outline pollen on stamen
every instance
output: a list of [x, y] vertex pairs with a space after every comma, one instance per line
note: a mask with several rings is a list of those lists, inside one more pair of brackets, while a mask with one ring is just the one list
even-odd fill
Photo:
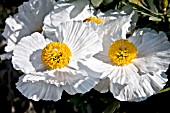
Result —
[[99, 18], [95, 17], [92, 17], [92, 16], [88, 18], [83, 21], [84, 22], [94, 22], [98, 24], [104, 23], [103, 22], [103, 20]]
[[45, 48], [42, 51], [41, 57], [44, 64], [44, 65], [50, 69], [53, 69], [62, 68], [68, 65], [70, 61], [70, 58], [72, 55], [70, 48], [65, 44], [61, 42], [52, 42], [48, 44], [47, 44]]
[[109, 49], [108, 52], [108, 56], [111, 60], [113, 64], [115, 64], [119, 66], [127, 65], [133, 62], [131, 61], [137, 57], [137, 54], [138, 52], [136, 46], [131, 42], [127, 40], [123, 39], [120, 40], [117, 40], [111, 44]]

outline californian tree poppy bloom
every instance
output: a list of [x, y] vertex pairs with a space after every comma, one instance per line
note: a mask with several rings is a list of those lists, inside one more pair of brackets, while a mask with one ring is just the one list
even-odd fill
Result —
[[6, 45], [5, 50], [7, 53], [1, 56], [1, 59], [10, 59], [15, 46], [20, 40], [23, 37], [29, 35], [34, 32], [40, 32], [42, 31], [43, 21], [45, 16], [53, 9], [54, 5], [55, 4], [56, 4], [55, 0], [29, 0], [28, 2], [24, 2], [21, 6], [18, 7], [18, 13], [13, 16], [9, 16], [6, 20], [5, 22], [6, 22], [5, 28], [3, 33], [1, 34], [6, 38], [7, 42], [7, 47]]
[[[150, 96], [159, 92], [166, 84], [167, 80], [167, 76], [164, 72], [168, 69], [168, 66], [170, 62], [170, 44], [166, 35], [164, 32], [157, 32], [153, 30], [149, 29], [143, 29], [135, 31], [133, 35], [127, 38], [126, 35], [130, 26], [130, 22], [128, 16], [123, 16], [111, 22], [113, 24], [108, 25], [107, 33], [102, 37], [103, 43], [103, 50], [94, 56], [97, 60], [93, 61], [95, 64], [94, 66], [91, 60], [88, 61], [92, 63], [85, 66], [90, 68], [94, 71], [102, 73], [101, 80], [94, 88], [102, 93], [110, 91], [117, 100], [124, 101], [140, 101], [145, 99]], [[86, 65], [86, 62], [82, 62], [82, 64]]]
[[[104, 13], [99, 10], [94, 9], [90, 4], [89, 0], [78, 0], [70, 3], [64, 2], [59, 1], [57, 5], [55, 5], [54, 10], [53, 10], [45, 17], [44, 22], [43, 31], [44, 35], [48, 37], [53, 36], [55, 31], [55, 27], [57, 27], [59, 23], [66, 21], [71, 21], [75, 20], [78, 21], [82, 21], [86, 24], [90, 24], [91, 27], [97, 32], [100, 37], [104, 37], [102, 36], [105, 32], [106, 29], [107, 31], [106, 25], [110, 24], [111, 21], [116, 19], [120, 16], [131, 14], [132, 17], [133, 15], [133, 24], [135, 24], [137, 19], [137, 14], [135, 14], [130, 6], [125, 7], [121, 10], [111, 10], [104, 12]], [[128, 24], [130, 23], [128, 22], [127, 22]], [[133, 14], [130, 13], [132, 13], [133, 11]]]
[[[90, 2], [80, 0], [80, 3], [79, 1], [71, 3], [67, 3], [59, 1], [57, 2], [54, 0], [29, 0], [28, 2], [24, 2], [21, 6], [18, 7], [18, 13], [13, 16], [9, 16], [5, 21], [6, 23], [4, 31], [2, 34], [6, 39], [7, 41], [7, 45], [5, 48], [6, 54], [0, 55], [1, 59], [10, 59], [15, 46], [22, 38], [35, 32], [43, 32], [43, 26], [45, 27], [48, 23], [48, 16], [46, 16], [54, 12], [53, 11], [55, 8], [55, 11], [59, 13], [58, 17], [60, 17], [65, 15], [59, 15], [62, 14], [58, 12], [63, 12], [63, 6], [67, 7], [70, 6], [70, 7], [76, 9], [69, 12], [70, 16], [71, 14], [75, 16], [75, 18], [79, 18], [84, 14], [91, 14], [91, 11], [88, 4]], [[58, 22], [54, 24], [56, 26], [62, 22], [68, 21], [70, 19], [66, 19], [66, 16], [65, 19], [61, 19], [55, 20]], [[64, 12], [66, 11], [65, 9]], [[45, 26], [44, 24], [45, 22]]]
[[98, 83], [99, 79], [99, 75], [95, 74], [91, 74], [87, 69], [78, 64], [81, 60], [86, 62], [86, 61], [90, 60], [92, 56], [102, 50], [102, 43], [96, 32], [90, 27], [81, 22], [70, 21], [62, 23], [56, 27], [56, 31], [54, 36], [49, 38], [45, 38], [41, 33], [36, 32], [29, 36], [23, 37], [16, 46], [13, 53], [12, 60], [13, 66], [16, 70], [20, 70], [25, 74], [20, 77], [18, 82], [16, 84], [17, 89], [25, 96], [30, 99], [37, 101], [41, 99], [46, 100], [52, 100], [56, 101], [60, 99], [64, 89], [68, 94], [84, 93], [89, 91]]

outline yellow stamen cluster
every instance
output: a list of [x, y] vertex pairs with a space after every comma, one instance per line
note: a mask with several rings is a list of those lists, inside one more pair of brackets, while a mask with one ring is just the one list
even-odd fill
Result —
[[61, 42], [52, 42], [47, 45], [46, 46], [42, 51], [41, 57], [43, 62], [49, 69], [53, 69], [62, 68], [66, 66], [67, 66], [70, 61], [70, 57], [72, 56], [72, 53], [69, 47], [65, 44]]
[[99, 18], [95, 17], [92, 17], [92, 16], [88, 18], [83, 21], [84, 22], [94, 22], [98, 24], [104, 23], [103, 22], [103, 20]]
[[137, 54], [138, 52], [136, 46], [131, 42], [127, 40], [123, 39], [119, 39], [121, 40], [117, 40], [111, 44], [109, 49], [108, 51], [108, 55], [112, 62], [115, 64], [120, 66], [121, 64], [121, 66], [130, 64], [131, 63], [133, 62], [131, 61], [137, 57]]

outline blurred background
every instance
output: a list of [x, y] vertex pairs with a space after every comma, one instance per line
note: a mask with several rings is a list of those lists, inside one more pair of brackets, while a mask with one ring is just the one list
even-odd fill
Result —
[[[154, 95], [143, 101], [138, 103], [134, 102], [121, 102], [113, 98], [112, 94], [110, 92], [102, 94], [94, 90], [92, 90], [84, 95], [80, 94], [72, 95], [74, 96], [68, 95], [65, 91], [62, 96], [62, 99], [56, 102], [50, 101], [44, 101], [42, 100], [37, 102], [30, 100], [26, 98], [15, 88], [15, 84], [18, 80], [22, 73], [13, 69], [12, 65], [10, 60], [6, 60], [2, 61], [0, 59], [0, 113], [170, 113], [170, 87], [169, 89], [170, 82], [168, 81], [164, 89], [160, 94]], [[158, 31], [164, 31], [167, 35], [170, 40], [170, 5], [168, 0], [90, 0], [91, 4], [97, 9], [99, 9], [104, 12], [110, 9], [120, 9], [126, 5], [130, 5], [137, 12], [139, 16], [138, 20], [136, 24], [136, 29], [145, 27], [149, 27]], [[5, 39], [1, 34], [5, 26], [5, 21], [8, 16], [17, 13], [17, 7], [22, 4], [29, 0], [0, 0], [0, 54], [4, 54]], [[169, 78], [169, 68], [166, 73]]]

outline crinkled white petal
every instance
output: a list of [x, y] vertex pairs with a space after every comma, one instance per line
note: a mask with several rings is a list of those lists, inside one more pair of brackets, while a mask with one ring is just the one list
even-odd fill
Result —
[[149, 73], [158, 72], [156, 71], [162, 70], [162, 72], [165, 72], [167, 69], [169, 64], [170, 58], [170, 44], [168, 41], [168, 39], [165, 33], [161, 32], [157, 33], [156, 31], [146, 28], [145, 29], [141, 29], [136, 32], [134, 36], [131, 37], [127, 40], [129, 40], [135, 44], [138, 50], [137, 58], [133, 60], [134, 65], [139, 69], [139, 73], [140, 75], [145, 73]]
[[139, 74], [141, 74], [151, 72], [151, 73], [154, 72], [161, 70], [164, 72], [168, 69], [170, 58], [170, 54], [169, 56], [170, 50], [168, 51], [163, 51], [162, 53], [158, 53], [150, 57], [138, 58], [134, 60], [133, 61], [134, 65], [139, 69]]
[[[54, 76], [56, 80], [55, 82], [60, 82], [60, 84], [63, 85], [64, 90], [68, 93], [70, 94], [81, 93], [85, 93], [89, 91], [98, 83], [99, 79], [99, 75], [95, 77], [92, 76], [94, 76], [93, 74], [95, 73], [88, 72], [90, 71], [83, 66], [78, 64], [79, 68], [78, 70], [73, 68], [67, 67], [67, 70], [60, 69], [62, 70], [57, 69], [54, 74], [56, 76]], [[62, 83], [63, 81], [63, 84], [61, 84]]]
[[65, 90], [68, 94], [73, 95], [77, 93], [76, 89], [72, 86], [74, 85], [67, 84], [63, 86], [62, 85], [63, 90]]
[[102, 31], [103, 28], [105, 28], [104, 34], [102, 34], [102, 39], [103, 51], [101, 51], [95, 55], [95, 57], [101, 60], [106, 63], [110, 63], [111, 62], [108, 56], [108, 51], [110, 46], [113, 41], [124, 38], [124, 39], [126, 38], [126, 34], [128, 30], [129, 26], [130, 28], [131, 16], [134, 14], [132, 13], [131, 15], [125, 16], [121, 16], [105, 25], [105, 26], [100, 28], [99, 31], [99, 32]]
[[132, 36], [143, 35], [143, 34], [148, 32], [157, 34], [158, 33], [154, 30], [150, 28], [140, 28], [142, 29], [135, 30], [132, 35]]
[[139, 77], [138, 70], [133, 64], [130, 64], [126, 66], [115, 66], [113, 70], [112, 71], [108, 76], [110, 79], [111, 81], [112, 79], [112, 83], [117, 83], [122, 85], [124, 84], [128, 84], [135, 81], [138, 81]]
[[91, 73], [92, 76], [96, 78], [105, 78], [107, 77], [110, 72], [111, 74], [111, 72], [114, 68], [112, 65], [108, 64], [105, 63], [93, 57], [85, 61], [79, 61], [79, 66], [82, 67], [87, 71], [89, 72], [87, 73]]
[[89, 75], [89, 77], [86, 77], [85, 80], [81, 80], [77, 82], [74, 86], [74, 87], [77, 91], [79, 93], [84, 93], [89, 92], [93, 87], [94, 89], [94, 87], [99, 81], [99, 79], [98, 78], [94, 78], [93, 76], [88, 73], [85, 73]]
[[43, 81], [41, 81], [41, 80], [37, 82], [36, 80], [36, 82], [28, 81], [23, 80], [25, 75], [23, 75], [16, 84], [16, 88], [25, 96], [30, 99], [35, 100], [33, 101], [38, 101], [42, 99], [43, 100], [48, 100], [59, 101], [57, 100], [61, 99], [61, 97], [63, 89], [60, 88], [53, 84], [48, 84]]
[[60, 2], [60, 1], [55, 5], [54, 10], [50, 12], [48, 16], [45, 17], [44, 21], [44, 25], [43, 29], [56, 28], [59, 23], [72, 20], [80, 20], [82, 21], [87, 18], [91, 16], [93, 12], [94, 9], [93, 8], [89, 6], [89, 1], [87, 0], [80, 0], [76, 1], [69, 3]]
[[108, 56], [108, 51], [110, 46], [113, 41], [112, 38], [108, 38], [106, 37], [111, 37], [110, 34], [104, 34], [103, 36], [102, 43], [103, 51], [98, 52], [95, 56], [94, 54], [94, 57], [106, 63], [111, 63], [111, 61], [109, 57]]
[[40, 71], [44, 70], [45, 66], [43, 64], [41, 60], [41, 52], [44, 47], [51, 41], [47, 39], [44, 39], [43, 35], [39, 34], [41, 33], [35, 32], [37, 33], [33, 33], [31, 36], [27, 36], [21, 39], [21, 40], [16, 46], [14, 51], [13, 52], [12, 62], [13, 66], [16, 70], [20, 70], [25, 73], [35, 72], [36, 71]]
[[9, 52], [13, 50], [15, 46], [15, 45], [21, 38], [30, 34], [36, 31], [40, 31], [42, 28], [44, 18], [53, 8], [55, 1], [56, 0], [31, 0], [27, 2], [22, 3], [24, 4], [20, 6], [19, 5], [18, 11], [19, 12], [12, 17], [11, 15], [10, 17], [6, 19], [6, 25], [3, 34], [3, 36], [7, 39], [8, 43], [5, 49], [6, 52]]
[[129, 5], [125, 5], [121, 10], [120, 13], [122, 16], [125, 15], [131, 14], [133, 12], [135, 13], [133, 14], [131, 20], [132, 18], [131, 25], [129, 31], [132, 31], [136, 26], [136, 25], [138, 18], [138, 13], [135, 11], [134, 11], [132, 6], [128, 4]]
[[115, 19], [111, 17], [113, 16], [100, 16], [102, 17], [98, 16], [97, 17], [103, 21], [102, 23], [98, 24], [94, 22], [86, 22], [86, 24], [87, 24], [96, 31], [100, 38], [103, 38], [107, 36], [105, 35], [109, 35], [108, 32], [108, 25], [110, 25], [110, 23]]
[[132, 36], [127, 39], [131, 42], [133, 42], [133, 43], [137, 48], [140, 44], [141, 46], [142, 40], [142, 39], [141, 35], [136, 35], [138, 36]]
[[71, 3], [75, 6], [72, 10], [69, 15], [70, 15], [71, 19], [78, 20], [83, 20], [92, 15], [94, 11], [93, 12], [94, 8], [90, 6], [90, 4], [89, 0], [79, 0]]
[[44, 72], [46, 77], [45, 78], [47, 83], [54, 84], [58, 86], [60, 86], [69, 94], [81, 93], [85, 93], [89, 91], [98, 83], [99, 79], [99, 77], [92, 77], [95, 75], [91, 75], [94, 73], [87, 72], [89, 71], [82, 66], [79, 66], [80, 69], [78, 70], [76, 70], [73, 68], [66, 67], [61, 69], [58, 69], [50, 71]]
[[170, 48], [170, 42], [169, 44], [168, 39], [165, 33], [164, 32], [160, 32], [157, 34], [149, 32], [145, 33], [142, 36], [142, 43], [137, 47], [138, 51], [138, 55], [137, 53], [138, 58], [150, 56], [156, 53], [169, 50]]
[[162, 89], [163, 89], [166, 84], [166, 83], [168, 80], [167, 75], [160, 70], [161, 71], [156, 72], [153, 74], [148, 73], [142, 76], [140, 80], [140, 84], [141, 86], [144, 90], [147, 95], [150, 96], [157, 93]]
[[99, 38], [97, 34], [93, 29], [86, 25], [81, 22], [82, 21], [77, 22], [73, 21], [68, 21], [70, 22], [65, 22], [59, 25], [56, 28], [55, 36], [51, 37], [52, 40], [59, 40], [59, 41], [67, 44], [71, 50], [72, 52], [72, 60], [77, 60], [82, 59], [89, 58], [95, 54], [102, 50], [102, 42], [100, 38]]
[[131, 22], [132, 15], [135, 13], [133, 11], [130, 15], [124, 16], [119, 16], [117, 19], [113, 20], [109, 25], [108, 23], [108, 28], [107, 32], [111, 34], [109, 35], [112, 37], [106, 37], [109, 38], [113, 38], [114, 40], [121, 39], [121, 38], [126, 39], [126, 35], [129, 30], [130, 25], [131, 26], [130, 22]]
[[110, 79], [108, 78], [104, 78], [106, 79], [102, 79], [94, 88], [96, 90], [100, 92], [101, 93], [105, 93], [109, 91], [110, 87]]
[[143, 89], [140, 88], [139, 84], [126, 84], [122, 85], [115, 83], [111, 83], [110, 86], [110, 90], [115, 98], [121, 101], [136, 101], [136, 102], [146, 99], [147, 97]]
[[12, 58], [12, 53], [10, 51], [9, 53], [5, 53], [0, 55], [0, 60], [4, 60], [8, 59], [8, 60]]
[[141, 76], [139, 80], [135, 83], [132, 82], [131, 84], [125, 84], [123, 85], [115, 83], [111, 83], [111, 89], [110, 89], [114, 96], [116, 98], [121, 101], [136, 101], [136, 102], [144, 100], [153, 95], [157, 93], [165, 86], [168, 79], [167, 79], [165, 74], [161, 72], [158, 71], [158, 72], [153, 75], [152, 75], [148, 73], [144, 75]]
[[[44, 23], [43, 21], [44, 25], [43, 28], [44, 30], [49, 29], [55, 28], [59, 24], [66, 21], [70, 20], [69, 13], [68, 11], [72, 10], [70, 9], [70, 5], [66, 3], [61, 3], [61, 5], [59, 1], [59, 3], [57, 2], [56, 6], [55, 4], [55, 9], [50, 12], [44, 19]], [[70, 10], [65, 10], [68, 8]]]
[[53, 70], [48, 70], [43, 72], [39, 72], [27, 75], [25, 75], [22, 79], [23, 82], [29, 81], [33, 83], [36, 82], [40, 82], [42, 81], [47, 84], [52, 84], [66, 91], [67, 93], [72, 95], [78, 93], [85, 93], [89, 91], [98, 83], [99, 79], [98, 77], [92, 77], [95, 76], [90, 74], [92, 73], [88, 73], [87, 70], [82, 67], [81, 66], [79, 70], [77, 70], [67, 67], [65, 67], [65, 68]]

